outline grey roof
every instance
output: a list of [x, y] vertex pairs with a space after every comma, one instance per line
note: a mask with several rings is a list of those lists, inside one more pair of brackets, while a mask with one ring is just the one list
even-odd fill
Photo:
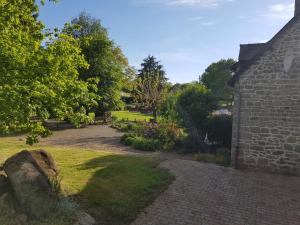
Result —
[[257, 43], [255, 44], [244, 44], [240, 45], [240, 49], [239, 60], [240, 61], [252, 60], [266, 44], [267, 43]]
[[233, 77], [229, 82], [229, 86], [234, 86], [235, 82], [239, 79], [240, 75], [244, 72], [265, 53], [268, 49], [272, 49], [272, 46], [276, 40], [277, 40], [284, 34], [285, 34], [286, 30], [299, 20], [300, 16], [300, 13], [298, 13], [269, 41], [267, 43], [263, 43], [251, 44], [241, 45], [239, 58], [239, 62], [233, 65], [231, 69], [235, 73]]

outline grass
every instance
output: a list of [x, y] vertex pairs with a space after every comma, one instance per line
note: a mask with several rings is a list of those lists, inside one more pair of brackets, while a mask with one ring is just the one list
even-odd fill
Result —
[[194, 158], [197, 161], [203, 162], [205, 163], [216, 164], [227, 167], [231, 165], [230, 154], [230, 152], [227, 156], [227, 154], [208, 154], [199, 153], [195, 155]]
[[114, 111], [113, 113], [112, 111], [112, 116], [116, 117], [119, 120], [126, 120], [134, 122], [135, 121], [149, 121], [152, 117], [151, 115], [138, 112], [120, 111]]
[[[86, 150], [75, 148], [66, 148], [47, 146], [42, 146], [29, 147], [24, 144], [24, 141], [11, 138], [0, 138], [0, 163], [3, 163], [7, 158], [20, 151], [26, 149], [30, 150], [43, 148], [52, 154], [60, 169], [60, 175], [62, 179], [62, 186], [67, 194], [69, 196], [77, 202], [86, 210], [104, 225], [118, 225], [129, 224], [144, 207], [151, 203], [160, 191], [167, 187], [172, 179], [172, 175], [167, 171], [157, 168], [159, 161], [151, 158], [120, 155], [109, 153]], [[4, 210], [0, 210], [0, 220], [0, 224], [6, 225], [1, 219], [8, 217], [1, 214]], [[62, 222], [54, 222], [48, 223], [46, 220], [45, 225], [56, 224], [69, 224]], [[14, 225], [11, 223], [7, 223], [7, 225]]]

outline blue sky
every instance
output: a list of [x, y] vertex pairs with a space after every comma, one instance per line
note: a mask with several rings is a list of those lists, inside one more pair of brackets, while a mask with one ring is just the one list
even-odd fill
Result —
[[238, 58], [239, 44], [264, 42], [270, 39], [293, 16], [294, 8], [294, 0], [61, 0], [58, 4], [48, 3], [40, 9], [40, 17], [48, 28], [61, 27], [67, 22], [78, 15], [81, 11], [85, 11], [94, 17], [101, 19], [103, 25], [109, 30], [110, 36], [123, 50], [131, 65], [138, 68], [143, 58], [150, 54], [156, 56], [164, 66], [170, 81], [182, 83], [196, 80], [209, 64], [224, 58]]

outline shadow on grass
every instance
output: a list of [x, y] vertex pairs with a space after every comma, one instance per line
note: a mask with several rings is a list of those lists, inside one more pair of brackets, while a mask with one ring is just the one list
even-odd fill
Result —
[[85, 164], [78, 166], [78, 170], [90, 170], [94, 171], [93, 176], [90, 178], [82, 192], [75, 196], [74, 199], [86, 209], [91, 215], [95, 217], [98, 223], [104, 225], [124, 225], [128, 224], [148, 205], [171, 183], [173, 176], [167, 171], [156, 167], [161, 163], [157, 160], [132, 156], [112, 155], [109, 156], [99, 157], [86, 162]]

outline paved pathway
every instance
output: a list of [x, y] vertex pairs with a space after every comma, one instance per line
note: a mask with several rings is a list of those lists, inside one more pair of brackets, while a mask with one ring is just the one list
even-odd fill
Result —
[[164, 194], [163, 194], [150, 206], [142, 213], [132, 225], [300, 225], [300, 178], [260, 173], [254, 173], [230, 169], [202, 163], [177, 159], [165, 161], [161, 166], [168, 169], [178, 177]]
[[87, 148], [95, 150], [110, 151], [125, 154], [137, 154], [155, 156], [161, 157], [166, 160], [161, 166], [170, 170], [177, 177], [173, 184], [150, 206], [142, 213], [132, 225], [300, 225], [300, 178], [259, 173], [255, 173], [240, 171], [192, 161], [183, 160], [187, 156], [181, 156], [174, 154], [167, 154], [158, 152], [154, 153], [147, 153], [133, 150], [120, 144], [119, 139], [122, 134], [106, 126], [91, 126], [81, 129], [71, 129], [60, 131], [55, 131], [53, 135], [46, 139], [42, 139], [42, 144], [64, 146], [74, 146]]

